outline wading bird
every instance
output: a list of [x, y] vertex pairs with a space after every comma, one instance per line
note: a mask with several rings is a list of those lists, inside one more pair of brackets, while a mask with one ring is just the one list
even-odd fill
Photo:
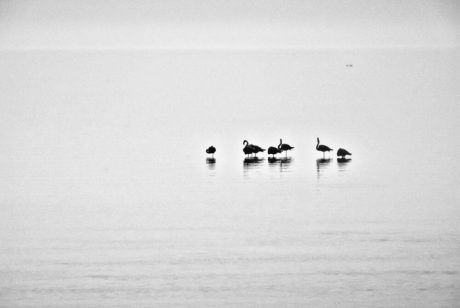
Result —
[[317, 143], [316, 150], [319, 151], [323, 152], [323, 156], [324, 158], [324, 153], [327, 152], [334, 150], [325, 145], [320, 145], [320, 141], [318, 137], [317, 138]]
[[249, 156], [249, 155], [254, 153], [254, 149], [252, 145], [249, 144], [247, 140], [244, 140], [243, 142], [243, 146], [244, 144], [245, 146], [243, 149], [244, 154]]
[[242, 144], [246, 146], [243, 149], [243, 151], [246, 155], [253, 154], [257, 155], [257, 153], [266, 151], [262, 148], [256, 145], [250, 144], [249, 143], [247, 140], [244, 140]]
[[337, 152], [337, 156], [340, 156], [341, 158], [345, 158], [346, 155], [352, 155], [351, 153], [346, 150], [342, 148], [339, 148]]
[[274, 154], [275, 155], [282, 152], [281, 149], [280, 149], [276, 147], [270, 146], [268, 149], [267, 153], [270, 155], [272, 155], [272, 158], [274, 158]]
[[214, 153], [216, 152], [216, 148], [213, 146], [211, 146], [207, 148], [206, 151], [207, 154], [212, 154], [212, 157], [214, 157]]
[[294, 149], [294, 147], [293, 147], [288, 144], [284, 144], [282, 143], [282, 139], [280, 139], [280, 144], [278, 145], [278, 149], [280, 149], [282, 151], [286, 151], [286, 158], [287, 156], [287, 151], [290, 150]]

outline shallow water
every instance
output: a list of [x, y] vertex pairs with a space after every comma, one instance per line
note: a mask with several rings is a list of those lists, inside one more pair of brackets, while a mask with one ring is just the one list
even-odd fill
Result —
[[[4, 53], [0, 59], [1, 75], [0, 152], [0, 307], [102, 307], [201, 306], [426, 307], [454, 307], [460, 300], [459, 160], [459, 62], [457, 50], [391, 50], [335, 51], [279, 51], [87, 53], [55, 52]], [[272, 161], [265, 154], [246, 162], [242, 151], [244, 138], [265, 148], [278, 145], [279, 137], [296, 148]], [[349, 161], [338, 161], [334, 152], [324, 156], [315, 150], [316, 137], [334, 149], [342, 146], [354, 154]], [[204, 151], [212, 143], [217, 149], [214, 161]], [[352, 61], [353, 69], [345, 68]]]

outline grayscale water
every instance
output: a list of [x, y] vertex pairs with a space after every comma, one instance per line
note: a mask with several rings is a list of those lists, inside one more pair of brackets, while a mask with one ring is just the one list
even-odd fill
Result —
[[[455, 307], [460, 301], [460, 136], [459, 132], [460, 64], [459, 50], [397, 50], [235, 51], [81, 52], [3, 52], [0, 58], [0, 307], [163, 307], [174, 306], [203, 307]], [[270, 162], [264, 153], [256, 163], [244, 164], [243, 140], [265, 147], [278, 144], [279, 138], [295, 147], [284, 160]], [[316, 137], [332, 148], [344, 147], [354, 154], [349, 162], [338, 162], [333, 152], [324, 159], [315, 149]], [[206, 147], [216, 145], [215, 164], [207, 161]]]

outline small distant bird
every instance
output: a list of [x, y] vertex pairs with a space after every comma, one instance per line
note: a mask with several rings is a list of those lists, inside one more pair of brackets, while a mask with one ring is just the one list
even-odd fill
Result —
[[212, 154], [212, 157], [214, 157], [214, 153], [216, 152], [216, 148], [213, 146], [211, 146], [207, 148], [206, 151], [207, 154]]
[[274, 154], [275, 155], [282, 152], [281, 149], [280, 149], [276, 147], [270, 146], [268, 149], [267, 153], [270, 155], [272, 155], [272, 158], [274, 158]]
[[341, 158], [345, 158], [346, 155], [352, 155], [351, 153], [346, 150], [342, 148], [339, 148], [337, 152], [337, 156], [340, 156]]
[[323, 152], [323, 156], [324, 158], [324, 153], [327, 152], [334, 150], [325, 145], [320, 145], [320, 141], [318, 137], [317, 138], [317, 143], [316, 150], [319, 151]]
[[280, 139], [280, 144], [278, 145], [278, 149], [280, 149], [282, 151], [286, 151], [286, 157], [287, 155], [287, 151], [290, 150], [294, 149], [294, 147], [293, 147], [288, 144], [284, 144], [282, 143], [282, 139]]

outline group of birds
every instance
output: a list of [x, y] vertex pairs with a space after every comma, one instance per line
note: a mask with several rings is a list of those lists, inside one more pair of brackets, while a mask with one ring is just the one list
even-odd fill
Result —
[[[279, 154], [286, 151], [286, 158], [287, 156], [287, 151], [294, 149], [295, 148], [285, 143], [284, 144], [281, 138], [278, 147], [270, 146], [266, 152], [274, 158], [274, 155]], [[244, 146], [243, 151], [245, 155], [252, 155], [257, 156], [257, 153], [266, 151], [259, 146], [251, 144], [246, 140], [244, 140], [243, 143]], [[322, 152], [324, 158], [325, 152], [333, 151], [333, 149], [325, 145], [320, 144], [320, 140], [321, 139], [317, 138], [316, 150]], [[337, 150], [337, 156], [343, 158], [347, 155], [353, 155], [342, 147]], [[206, 153], [211, 154], [213, 158], [216, 151], [216, 148], [213, 146], [211, 146], [206, 149]]]
[[[277, 147], [271, 146], [268, 149], [267, 154], [272, 155], [272, 159], [276, 154], [282, 153], [284, 150], [286, 153], [286, 157], [287, 155], [287, 151], [294, 149], [295, 148], [291, 146], [282, 142], [282, 139], [280, 139], [280, 143]], [[249, 156], [249, 155], [253, 154], [256, 156], [258, 152], [263, 152], [266, 150], [256, 145], [250, 144], [249, 144], [247, 140], [244, 140], [242, 144], [246, 146], [242, 149], [244, 153]]]

